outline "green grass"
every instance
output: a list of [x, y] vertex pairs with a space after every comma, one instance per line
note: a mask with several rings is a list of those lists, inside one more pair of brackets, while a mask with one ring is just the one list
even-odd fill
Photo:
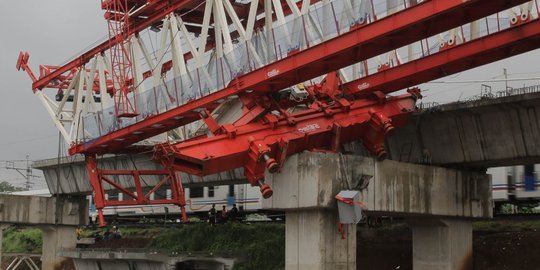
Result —
[[[230, 256], [241, 258], [241, 262], [234, 268], [239, 270], [250, 269], [284, 269], [285, 241], [285, 224], [249, 224], [229, 222], [230, 223], [212, 225], [205, 223], [195, 223], [184, 226], [166, 228], [162, 227], [133, 228], [119, 226], [124, 238], [153, 238], [148, 248], [165, 252], [199, 252]], [[90, 237], [96, 232], [104, 233], [104, 229], [93, 228], [95, 229], [84, 229], [81, 237]]]
[[42, 233], [40, 229], [32, 228], [26, 228], [22, 229], [12, 226], [4, 230], [3, 244], [3, 252], [31, 253], [41, 253], [42, 247]]
[[217, 254], [230, 254], [235, 256], [239, 256], [244, 259], [235, 269], [284, 269], [285, 241], [285, 229], [283, 224], [258, 224], [254, 225], [234, 223], [228, 223], [211, 226], [207, 224], [193, 224], [188, 226], [170, 229], [156, 236], [152, 242], [151, 247], [157, 249], [165, 249], [178, 252], [207, 252]]

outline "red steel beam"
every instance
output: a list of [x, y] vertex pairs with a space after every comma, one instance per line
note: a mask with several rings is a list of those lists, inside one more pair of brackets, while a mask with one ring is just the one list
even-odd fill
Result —
[[192, 114], [195, 110], [209, 106], [219, 101], [247, 90], [254, 90], [258, 92], [278, 91], [284, 88], [336, 70], [412, 43], [417, 41], [523, 3], [528, 1], [522, 0], [478, 0], [474, 1], [452, 0], [432, 0], [427, 1], [341, 35], [325, 42], [299, 52], [293, 55], [236, 78], [228, 87], [163, 113], [155, 115], [135, 124], [113, 132], [91, 141], [73, 146], [68, 150], [70, 154], [82, 153], [95, 154], [114, 153], [122, 150], [134, 143], [180, 126], [186, 123], [186, 119], [181, 119], [187, 114]]
[[475, 40], [469, 41], [425, 57], [378, 72], [361, 79], [342, 85], [348, 94], [362, 95], [375, 91], [380, 91], [386, 93], [396, 91], [480, 66], [510, 57], [536, 49], [540, 47], [540, 20], [537, 19]]
[[405, 125], [410, 114], [414, 109], [416, 97], [410, 94], [406, 94], [396, 97], [390, 97], [384, 101], [378, 100], [358, 100], [351, 103], [350, 107], [333, 106], [321, 111], [315, 108], [295, 113], [291, 115], [296, 121], [296, 125], [290, 125], [285, 117], [281, 117], [276, 123], [272, 124], [261, 122], [256, 122], [237, 127], [233, 135], [225, 134], [188, 142], [183, 142], [172, 145], [172, 152], [158, 152], [156, 158], [173, 155], [174, 161], [172, 165], [173, 169], [195, 175], [208, 175], [241, 167], [250, 168], [250, 152], [254, 143], [262, 148], [269, 147], [268, 155], [282, 163], [285, 157], [305, 150], [316, 149], [327, 149], [335, 151], [340, 145], [351, 141], [362, 140], [368, 149], [376, 151], [377, 147], [382, 147], [385, 131], [377, 125], [372, 127], [370, 123], [376, 114], [381, 114], [390, 119], [392, 128], [387, 129], [399, 128]]

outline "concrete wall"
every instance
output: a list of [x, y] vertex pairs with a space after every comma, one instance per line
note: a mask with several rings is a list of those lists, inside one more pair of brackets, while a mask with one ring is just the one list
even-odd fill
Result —
[[78, 226], [78, 225], [87, 223], [88, 215], [86, 200], [80, 197], [73, 197], [69, 198], [63, 197], [58, 198], [54, 197], [46, 197], [24, 196], [0, 194], [0, 223], [32, 225], [53, 225], [57, 224]]
[[444, 105], [416, 114], [405, 128], [397, 130], [387, 141], [389, 155], [391, 159], [405, 162], [459, 166], [494, 167], [540, 163], [540, 98], [540, 93], [528, 94], [495, 99], [485, 99], [469, 103]]

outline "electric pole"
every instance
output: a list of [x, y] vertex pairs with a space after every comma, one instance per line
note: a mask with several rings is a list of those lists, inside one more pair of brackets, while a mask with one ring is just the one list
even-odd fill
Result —
[[24, 177], [25, 181], [24, 186], [25, 190], [30, 190], [30, 189], [34, 183], [33, 184], [32, 179], [35, 177], [32, 172], [33, 172], [30, 164], [29, 155], [26, 155], [26, 168], [22, 168], [18, 167], [15, 166], [15, 161], [6, 161], [6, 169], [9, 169], [17, 171], [18, 173]]
[[503, 68], [503, 71], [505, 79], [505, 91], [508, 91], [509, 90], [508, 83], [508, 78], [507, 69], [505, 68]]

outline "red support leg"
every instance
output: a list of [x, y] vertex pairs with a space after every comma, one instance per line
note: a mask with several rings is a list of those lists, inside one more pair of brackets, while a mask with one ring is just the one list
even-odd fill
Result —
[[85, 157], [87, 169], [93, 191], [94, 201], [96, 208], [98, 212], [99, 224], [102, 227], [106, 225], [103, 215], [103, 210], [105, 203], [104, 191], [99, 173], [99, 169], [97, 167], [96, 160], [95, 156], [88, 155]]
[[185, 208], [185, 194], [182, 186], [181, 179], [178, 173], [173, 170], [170, 170], [170, 180], [173, 199], [177, 205], [181, 208], [182, 221], [183, 223], [187, 223], [188, 222], [187, 215]]

